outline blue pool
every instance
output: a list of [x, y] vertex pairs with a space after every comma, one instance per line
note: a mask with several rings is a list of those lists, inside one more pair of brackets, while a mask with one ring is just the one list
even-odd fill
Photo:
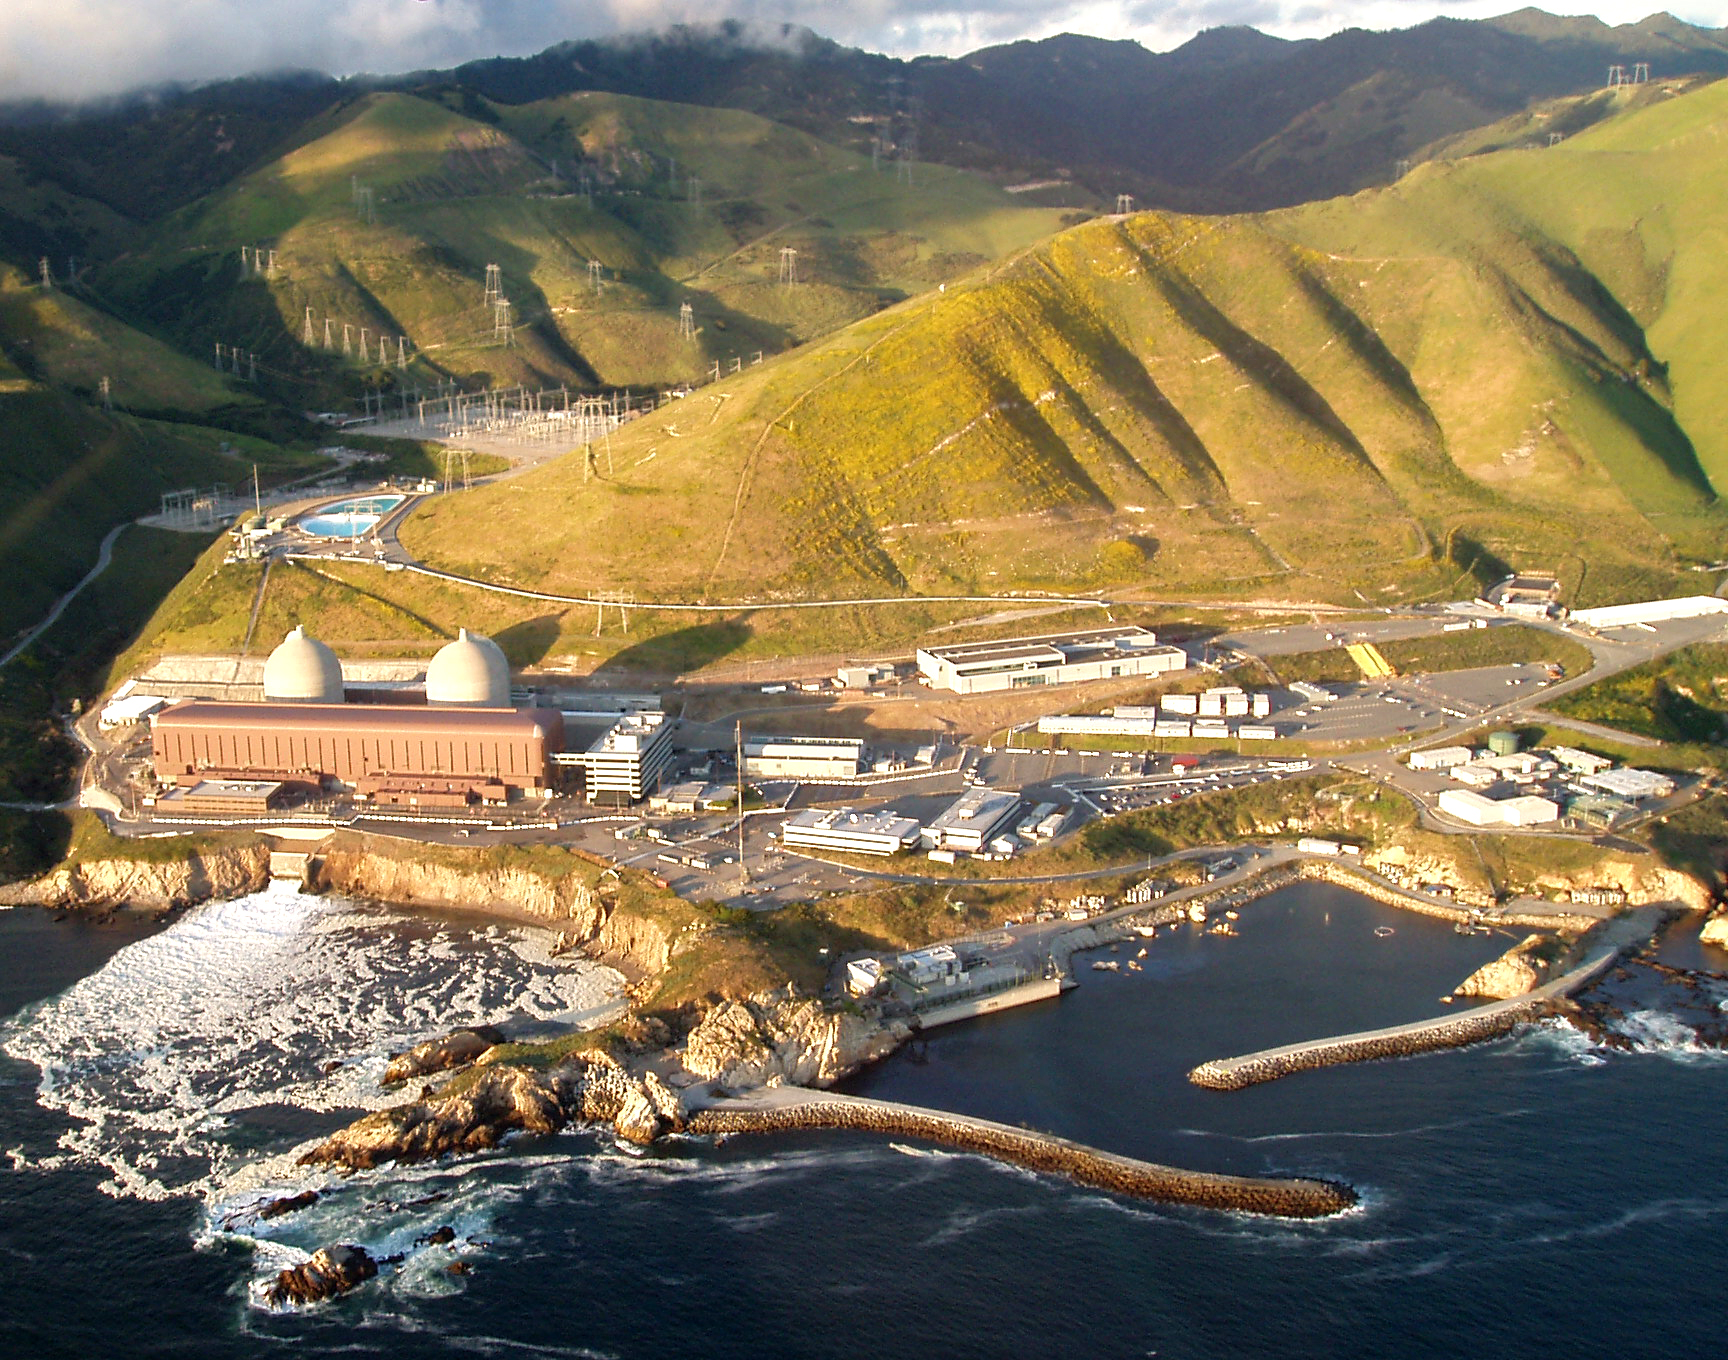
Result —
[[338, 538], [361, 537], [407, 498], [402, 495], [391, 494], [350, 499], [325, 505], [297, 521], [297, 528], [313, 536]]

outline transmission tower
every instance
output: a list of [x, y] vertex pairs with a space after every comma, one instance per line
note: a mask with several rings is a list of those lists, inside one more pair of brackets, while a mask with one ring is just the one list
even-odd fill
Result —
[[1563, 140], [1564, 134], [1550, 131], [1547, 137], [1547, 144], [1551, 147], [1557, 144]]
[[343, 341], [342, 352], [345, 357], [351, 357], [353, 352], [352, 345], [351, 334], [353, 327], [348, 323], [343, 323]]
[[359, 357], [362, 364], [370, 362], [367, 340], [368, 332], [367, 328], [361, 327], [360, 332]]
[[696, 334], [693, 308], [690, 303], [686, 302], [680, 306], [680, 338], [687, 339], [694, 339]]
[[1401, 158], [1396, 162], [1395, 177], [1401, 178], [1408, 174], [1412, 167], [1412, 161], [1407, 158]]
[[39, 274], [41, 283], [44, 289], [53, 290], [53, 279], [51, 267], [48, 257], [44, 256], [39, 259]]
[[113, 407], [111, 388], [111, 379], [106, 375], [101, 378], [99, 386], [104, 411], [112, 412]]
[[257, 376], [256, 357], [255, 353], [248, 352], [248, 367], [247, 382], [255, 384]]
[[778, 283], [788, 286], [798, 283], [797, 270], [797, 250], [791, 246], [781, 247], [779, 254], [779, 266]]
[[602, 263], [596, 259], [590, 259], [587, 264], [588, 278], [594, 292], [598, 297], [602, 290], [604, 271]]
[[687, 177], [687, 199], [695, 207], [699, 209], [701, 205], [702, 180], [694, 175]]
[[1632, 83], [1647, 83], [1650, 78], [1650, 67], [1648, 63], [1639, 62], [1634, 64]]
[[222, 371], [224, 367], [223, 360], [224, 345], [220, 342], [215, 342], [214, 349], [214, 366], [217, 371]]
[[266, 274], [270, 277], [276, 277], [277, 269], [276, 249], [268, 249], [267, 256]]
[[1624, 65], [1615, 64], [1608, 67], [1606, 84], [1610, 88], [1616, 87], [1628, 82]]
[[325, 317], [324, 324], [323, 347], [326, 351], [334, 349], [333, 334], [332, 329], [333, 323], [331, 318]]
[[498, 264], [490, 263], [486, 265], [485, 285], [483, 300], [483, 304], [487, 306], [494, 306], [502, 296], [501, 268]]
[[493, 304], [494, 338], [500, 340], [506, 345], [513, 345], [513, 326], [511, 316], [511, 305], [508, 299], [499, 296]]
[[669, 192], [675, 194], [677, 190], [677, 168], [676, 157], [674, 156], [669, 159]]
[[1116, 214], [1121, 215], [1126, 215], [1133, 212], [1135, 201], [1133, 195], [1126, 193], [1119, 193], [1116, 197]]
[[406, 337], [399, 335], [397, 349], [397, 365], [400, 370], [405, 370], [408, 364], [406, 345]]
[[305, 308], [305, 316], [302, 339], [303, 346], [310, 348], [314, 343], [315, 334], [311, 306]]

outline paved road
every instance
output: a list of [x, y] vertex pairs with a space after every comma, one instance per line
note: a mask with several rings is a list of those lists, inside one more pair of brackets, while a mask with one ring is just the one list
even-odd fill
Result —
[[113, 545], [121, 533], [130, 525], [129, 521], [112, 528], [101, 541], [96, 563], [82, 579], [56, 601], [47, 615], [0, 657], [0, 668], [4, 668], [25, 651], [44, 633], [56, 623], [70, 603], [87, 587], [104, 572], [111, 563]]

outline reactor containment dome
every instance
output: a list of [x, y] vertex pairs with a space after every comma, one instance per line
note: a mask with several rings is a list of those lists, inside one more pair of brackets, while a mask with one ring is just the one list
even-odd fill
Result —
[[339, 660], [329, 647], [306, 634], [302, 626], [296, 626], [266, 660], [263, 678], [264, 699], [270, 702], [341, 704], [345, 698], [343, 677]]
[[460, 630], [458, 639], [448, 644], [433, 657], [426, 674], [426, 695], [428, 703], [435, 705], [496, 708], [510, 707], [510, 669], [503, 652], [489, 637]]

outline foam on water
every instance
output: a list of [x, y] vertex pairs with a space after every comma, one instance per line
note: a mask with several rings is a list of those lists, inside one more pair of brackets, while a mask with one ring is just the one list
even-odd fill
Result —
[[550, 957], [547, 932], [515, 927], [474, 930], [358, 908], [345, 900], [312, 897], [280, 882], [255, 895], [195, 909], [163, 932], [121, 950], [99, 971], [15, 1018], [0, 1033], [0, 1049], [41, 1069], [38, 1102], [78, 1121], [59, 1139], [63, 1155], [107, 1169], [109, 1192], [151, 1198], [193, 1193], [215, 1211], [280, 1179], [304, 1180], [291, 1171], [294, 1137], [270, 1128], [271, 1113], [282, 1108], [339, 1115], [392, 1103], [378, 1082], [390, 1051], [460, 1025], [535, 1022], [596, 1023], [619, 1009], [622, 979], [609, 968]]

